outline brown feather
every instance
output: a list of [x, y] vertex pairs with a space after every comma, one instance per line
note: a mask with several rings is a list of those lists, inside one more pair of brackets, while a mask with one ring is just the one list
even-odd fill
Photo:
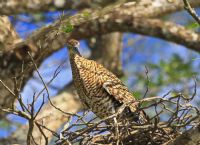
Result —
[[[116, 113], [120, 106], [124, 105], [123, 104], [127, 105], [126, 109], [125, 110], [129, 115], [133, 114], [133, 117], [136, 113], [137, 107], [136, 101], [134, 97], [130, 92], [127, 87], [123, 84], [121, 80], [117, 78], [114, 74], [105, 68], [100, 64], [92, 60], [89, 60], [84, 58], [78, 53], [76, 53], [78, 48], [76, 48], [75, 52], [71, 46], [69, 46], [70, 52], [70, 61], [72, 69], [72, 72], [74, 83], [80, 98], [85, 106], [91, 109], [98, 117], [103, 118], [107, 117], [115, 113]], [[77, 44], [76, 42], [70, 42], [70, 44], [74, 44], [78, 45]], [[145, 118], [145, 117], [142, 111], [142, 117]]]

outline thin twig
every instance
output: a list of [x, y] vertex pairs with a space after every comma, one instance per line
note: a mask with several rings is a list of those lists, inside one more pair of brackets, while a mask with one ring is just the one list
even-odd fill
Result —
[[189, 0], [183, 0], [184, 4], [184, 7], [188, 12], [196, 21], [200, 26], [200, 18], [195, 11], [194, 8], [192, 8], [189, 2], [187, 1]]
[[143, 98], [146, 98], [146, 96], [149, 90], [149, 82], [150, 82], [148, 74], [149, 72], [147, 66], [145, 64], [145, 68], [146, 80], [146, 90], [144, 96], [143, 94]]
[[1, 79], [0, 82], [4, 87], [6, 90], [10, 92], [11, 95], [12, 93], [12, 96], [16, 97], [15, 93], [5, 84]]
[[[28, 54], [29, 55], [34, 66], [36, 71], [44, 86], [44, 88], [41, 92], [44, 90], [46, 90], [47, 94], [48, 102], [49, 100], [50, 105], [56, 109], [57, 110], [67, 115], [72, 116], [74, 115], [79, 116], [77, 114], [73, 114], [66, 112], [54, 105], [50, 98], [50, 93], [49, 95], [48, 87], [44, 81], [42, 76], [41, 75], [35, 62], [32, 56], [31, 55], [29, 51]], [[49, 83], [53, 81], [56, 77], [58, 74], [59, 73], [54, 73], [54, 74], [53, 78], [49, 81]], [[40, 92], [38, 95], [39, 97]], [[57, 69], [56, 70], [57, 72]]]

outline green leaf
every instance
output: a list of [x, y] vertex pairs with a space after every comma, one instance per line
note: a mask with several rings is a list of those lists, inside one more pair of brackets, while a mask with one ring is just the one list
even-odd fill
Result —
[[185, 27], [188, 29], [195, 29], [200, 27], [200, 25], [196, 22], [194, 22], [189, 24]]
[[200, 60], [200, 58], [194, 58], [191, 60]]
[[142, 96], [141, 92], [137, 91], [135, 91], [134, 90], [133, 95], [136, 99], [141, 99], [141, 94]]
[[8, 129], [10, 126], [10, 124], [6, 121], [2, 121], [4, 120], [0, 121], [0, 128], [4, 129]]
[[68, 23], [64, 26], [63, 30], [65, 33], [69, 33], [73, 31], [74, 27], [71, 23]]
[[124, 75], [124, 76], [119, 79], [123, 82], [126, 82], [128, 80], [127, 76]]
[[86, 11], [84, 13], [83, 11], [83, 16], [87, 18], [88, 17], [90, 16], [90, 13]]

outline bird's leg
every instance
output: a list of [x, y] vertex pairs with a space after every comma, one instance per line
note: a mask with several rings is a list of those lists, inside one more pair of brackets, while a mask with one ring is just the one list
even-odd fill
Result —
[[118, 124], [117, 119], [118, 118], [114, 117], [114, 123], [115, 133], [116, 141], [116, 145], [118, 145], [120, 140], [119, 139], [119, 128]]
[[117, 111], [114, 111], [114, 108], [113, 111], [115, 112], [116, 116], [114, 118], [114, 124], [115, 130], [116, 144], [118, 145], [120, 142], [120, 138], [119, 125], [117, 121], [117, 116], [122, 113], [126, 106], [126, 104], [124, 104], [118, 108]]

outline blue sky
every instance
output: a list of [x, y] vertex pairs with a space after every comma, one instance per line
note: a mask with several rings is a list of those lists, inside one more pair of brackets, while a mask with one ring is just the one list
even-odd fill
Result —
[[[128, 77], [127, 84], [129, 84], [134, 78], [133, 73], [139, 70], [144, 71], [144, 66], [147, 62], [156, 63], [163, 59], [167, 60], [175, 53], [180, 55], [185, 60], [193, 58], [200, 58], [200, 55], [187, 49], [183, 46], [168, 42], [155, 38], [150, 37], [146, 37], [141, 35], [126, 33], [123, 37], [123, 47], [124, 47], [121, 58], [123, 66], [125, 73]], [[45, 81], [50, 80], [53, 74], [56, 69], [61, 63], [65, 62], [61, 72], [55, 80], [53, 81], [52, 86], [56, 86], [49, 89], [51, 97], [53, 96], [69, 82], [71, 81], [71, 70], [69, 66], [68, 57], [68, 53], [65, 47], [46, 59], [40, 67], [40, 71]], [[20, 15], [19, 20], [15, 20], [11, 17], [12, 22], [15, 24], [15, 28], [22, 38], [26, 38], [29, 35], [35, 30], [41, 27], [50, 23], [59, 18], [60, 12], [50, 12], [45, 14], [45, 19], [43, 22], [31, 21], [34, 16], [35, 21], [38, 17], [42, 16], [38, 15], [31, 16], [26, 14]], [[39, 92], [43, 86], [38, 78], [37, 73], [34, 73], [34, 77], [30, 79], [25, 87], [22, 92], [24, 102], [30, 101], [30, 96], [35, 92]], [[180, 12], [173, 15], [169, 15], [168, 18], [171, 21], [184, 25], [193, 19], [185, 12]], [[90, 52], [85, 42], [81, 40], [81, 52], [85, 56], [89, 56]], [[13, 125], [10, 129], [0, 128], [0, 137], [7, 137], [10, 131], [16, 129]], [[13, 115], [9, 115], [8, 118], [9, 120], [21, 123], [25, 123], [27, 121], [19, 117]], [[41, 98], [36, 105], [37, 108], [41, 102]], [[200, 60], [198, 60], [193, 63], [199, 64]]]

